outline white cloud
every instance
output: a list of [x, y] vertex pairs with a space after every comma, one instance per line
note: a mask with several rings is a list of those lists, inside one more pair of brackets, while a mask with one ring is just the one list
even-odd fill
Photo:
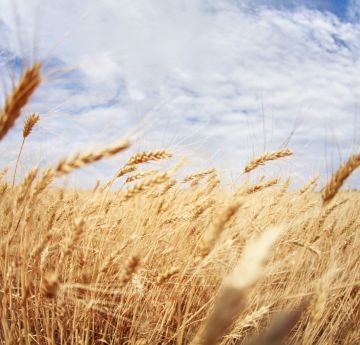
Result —
[[[354, 132], [359, 136], [360, 124], [354, 125], [354, 120], [359, 114], [360, 84], [360, 23], [339, 21], [334, 15], [302, 8], [284, 10], [266, 7], [251, 11], [237, 6], [239, 2], [228, 0], [207, 2], [203, 0], [173, 1], [159, 0], [155, 2], [106, 0], [101, 2], [69, 1], [56, 0], [44, 8], [38, 39], [39, 55], [45, 57], [51, 47], [72, 27], [71, 33], [51, 53], [67, 65], [76, 67], [80, 73], [57, 81], [51, 77], [38, 95], [41, 102], [36, 104], [47, 114], [41, 125], [46, 137], [55, 144], [43, 149], [44, 161], [91, 144], [110, 141], [122, 135], [155, 106], [156, 110], [147, 120], [146, 130], [136, 148], [143, 144], [152, 147], [175, 145], [180, 152], [197, 152], [203, 165], [216, 164], [239, 173], [248, 157], [265, 149], [276, 149], [288, 136], [295, 124], [301, 124], [290, 143], [299, 154], [288, 167], [301, 175], [309, 176], [317, 170], [326, 171], [326, 158], [337, 155], [337, 144], [343, 156], [359, 146], [354, 145]], [[37, 14], [27, 1], [26, 7], [21, 6], [24, 32], [29, 31]], [[0, 145], [3, 162], [15, 152]], [[9, 28], [13, 27], [8, 9], [1, 17]], [[4, 144], [13, 148], [17, 139], [13, 134]], [[33, 147], [43, 140], [40, 136], [34, 137]], [[5, 8], [9, 0], [0, 0], [1, 7]], [[357, 3], [353, 1], [351, 12], [356, 13]], [[324, 157], [325, 142], [328, 148], [328, 157]], [[69, 87], [76, 82], [81, 89]], [[72, 82], [64, 89], [65, 80]], [[55, 111], [50, 111], [56, 106], [60, 107]]]

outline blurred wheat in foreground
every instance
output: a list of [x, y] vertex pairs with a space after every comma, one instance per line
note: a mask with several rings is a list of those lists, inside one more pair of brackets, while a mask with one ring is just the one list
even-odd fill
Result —
[[[180, 163], [165, 171], [148, 170], [149, 160], [171, 159], [172, 154], [165, 150], [142, 152], [131, 157], [125, 150], [132, 144], [129, 138], [107, 147], [70, 156], [43, 171], [35, 166], [18, 185], [9, 183], [6, 166], [0, 171], [1, 287], [1, 319], [0, 338], [2, 344], [257, 344], [265, 345], [294, 344], [360, 344], [360, 237], [359, 233], [360, 195], [357, 191], [338, 191], [343, 181], [359, 165], [357, 154], [334, 174], [322, 194], [314, 192], [317, 176], [297, 190], [287, 190], [291, 179], [264, 178], [252, 184], [247, 180], [237, 188], [223, 187], [215, 168], [181, 177]], [[115, 154], [121, 155], [125, 164], [108, 181], [96, 182], [95, 187], [88, 190], [73, 190], [51, 186], [53, 180], [85, 165]], [[11, 128], [25, 100], [11, 105], [26, 89], [23, 78], [7, 101], [0, 122], [6, 124], [3, 135]], [[269, 161], [292, 155], [292, 151], [288, 149], [262, 155], [245, 166], [246, 173]], [[26, 100], [35, 89], [40, 76], [26, 92]], [[17, 109], [12, 121], [8, 121], [12, 107]], [[122, 180], [125, 187], [115, 188], [117, 180]]]

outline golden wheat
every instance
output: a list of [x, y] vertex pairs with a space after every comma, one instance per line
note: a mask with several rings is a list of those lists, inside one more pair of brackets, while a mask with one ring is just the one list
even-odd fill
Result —
[[105, 157], [109, 157], [114, 155], [126, 149], [130, 146], [130, 142], [128, 140], [124, 140], [109, 146], [96, 150], [79, 153], [74, 156], [67, 158], [61, 159], [57, 164], [54, 169], [56, 176], [60, 176], [68, 174], [74, 170], [82, 167], [86, 165], [97, 161]]
[[339, 169], [334, 173], [329, 181], [323, 189], [322, 194], [323, 202], [325, 203], [330, 201], [336, 194], [341, 187], [344, 182], [354, 170], [360, 166], [360, 154], [353, 154], [348, 160], [345, 164], [341, 165]]
[[15, 122], [20, 115], [21, 109], [25, 106], [36, 89], [39, 85], [41, 81], [41, 76], [40, 71], [41, 67], [41, 63], [37, 63], [32, 66], [25, 69], [19, 81], [15, 86], [6, 100], [2, 110], [0, 114], [0, 142], [3, 138], [14, 125]]
[[293, 155], [293, 151], [291, 149], [285, 148], [287, 149], [282, 149], [272, 152], [266, 153], [252, 160], [245, 166], [244, 170], [245, 174], [253, 170], [269, 161]]

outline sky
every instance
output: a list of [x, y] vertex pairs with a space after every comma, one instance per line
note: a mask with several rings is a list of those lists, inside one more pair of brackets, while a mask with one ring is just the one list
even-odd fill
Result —
[[[265, 151], [271, 151], [287, 145], [295, 151], [294, 157], [271, 163], [250, 176], [254, 179], [260, 175], [293, 174], [295, 186], [319, 173], [324, 181], [351, 153], [360, 150], [360, 0], [339, 1], [331, 0], [314, 1], [250, 0], [116, 0], [90, 1], [78, 0], [26, 1], [0, 0], [0, 70], [1, 74], [0, 105], [11, 88], [11, 82], [23, 67], [36, 60], [44, 61], [44, 81], [29, 105], [24, 109], [23, 117], [34, 111], [40, 112], [42, 119], [25, 145], [19, 176], [35, 164], [50, 165], [64, 156], [118, 140], [131, 132], [134, 138], [133, 148], [127, 153], [94, 165], [71, 175], [68, 182], [79, 186], [89, 185], [98, 178], [107, 179], [134, 151], [165, 148], [174, 152], [176, 157], [187, 156], [191, 169], [201, 169], [215, 166], [232, 181], [237, 180], [248, 160]], [[22, 120], [0, 144], [0, 165], [14, 163], [20, 145]], [[349, 180], [348, 186], [360, 185], [359, 175]]]

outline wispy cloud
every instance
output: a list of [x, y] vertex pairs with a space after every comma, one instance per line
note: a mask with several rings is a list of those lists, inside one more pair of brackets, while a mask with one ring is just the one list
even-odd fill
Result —
[[[147, 114], [145, 130], [135, 148], [147, 147], [171, 146], [180, 152], [194, 153], [196, 164], [215, 164], [238, 174], [246, 160], [265, 149], [276, 149], [285, 141], [295, 126], [296, 130], [290, 144], [299, 153], [286, 168], [298, 173], [300, 180], [316, 172], [330, 172], [332, 159], [336, 160], [358, 147], [360, 125], [358, 121], [360, 92], [360, 25], [357, 19], [358, 2], [350, 1], [346, 9], [339, 13], [340, 18], [329, 12], [337, 12], [334, 1], [314, 2], [311, 10], [307, 1], [301, 2], [303, 6], [290, 6], [288, 1], [260, 1], [256, 4], [230, 0], [207, 1], [203, 0], [181, 1], [159, 1], [156, 6], [147, 1], [105, 0], [99, 2], [71, 1], [55, 1], [45, 8], [40, 7], [42, 15], [38, 17], [34, 7], [27, 5], [21, 8], [21, 32], [31, 37], [34, 19], [41, 21], [37, 42], [39, 56], [54, 62], [45, 69], [49, 77], [34, 103], [27, 110], [40, 109], [45, 114], [38, 133], [33, 136], [27, 148], [29, 152], [40, 146], [39, 158], [47, 162], [81, 148], [114, 140], [124, 134]], [[0, 147], [2, 163], [13, 157], [18, 139], [15, 132]], [[15, 39], [16, 29], [9, 8], [2, 17], [9, 40]], [[90, 172], [99, 175], [109, 172], [111, 166], [120, 162], [116, 158], [106, 166]], [[64, 69], [73, 66], [73, 71], [54, 77], [54, 71]], [[12, 45], [12, 51], [16, 57], [20, 52]], [[61, 41], [61, 37], [70, 29], [71, 33]], [[9, 1], [0, 0], [2, 7]]]

